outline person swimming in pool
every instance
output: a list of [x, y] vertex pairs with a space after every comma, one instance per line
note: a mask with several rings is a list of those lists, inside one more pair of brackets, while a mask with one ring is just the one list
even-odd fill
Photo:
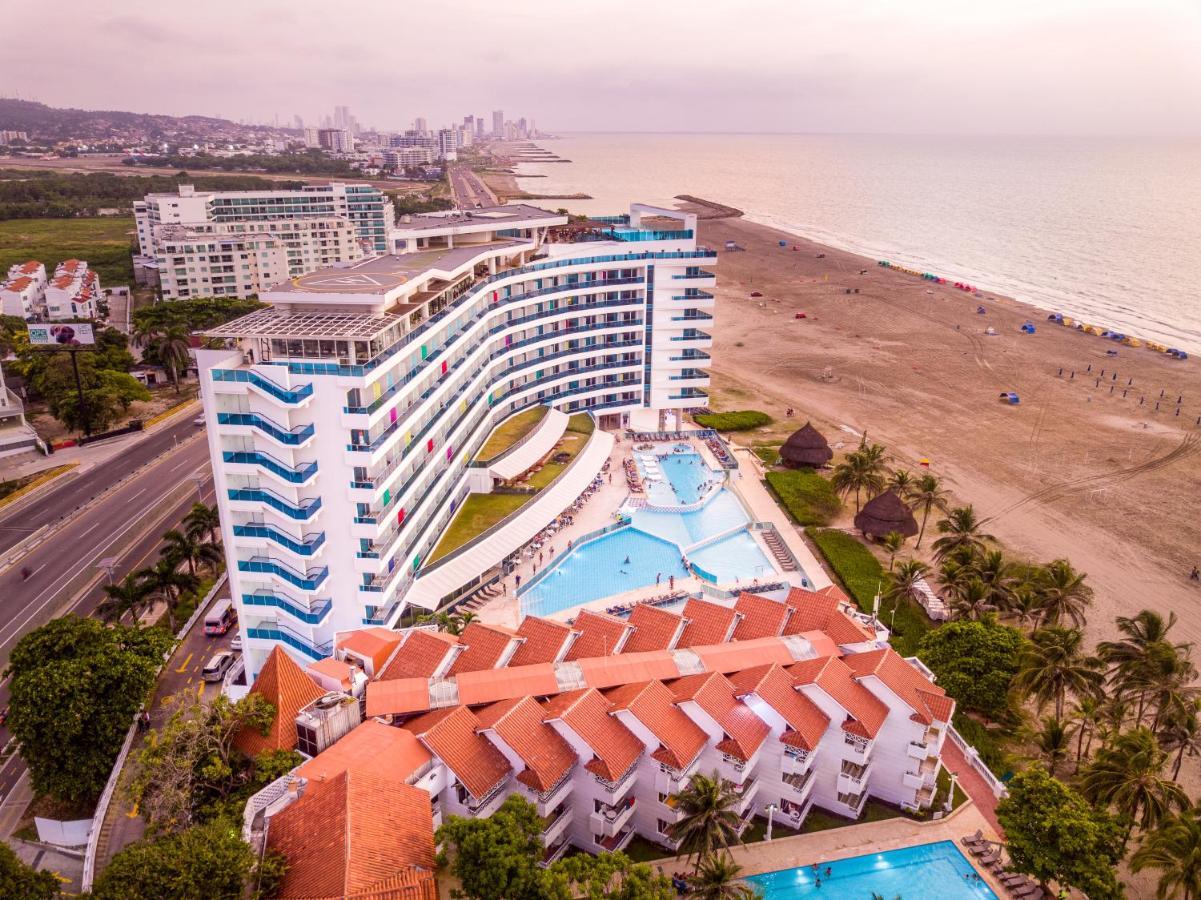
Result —
[[623, 561], [623, 565], [629, 565], [631, 561], [629, 556], [627, 555]]

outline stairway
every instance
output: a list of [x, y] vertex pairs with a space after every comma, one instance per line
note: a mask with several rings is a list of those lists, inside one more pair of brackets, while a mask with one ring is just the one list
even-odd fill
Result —
[[798, 566], [779, 533], [774, 529], [769, 529], [761, 532], [762, 537], [783, 571], [788, 572], [798, 571]]

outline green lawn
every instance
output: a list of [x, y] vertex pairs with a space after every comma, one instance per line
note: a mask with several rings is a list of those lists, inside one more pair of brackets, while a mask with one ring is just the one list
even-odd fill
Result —
[[810, 469], [767, 472], [765, 478], [769, 489], [781, 506], [798, 525], [805, 526], [822, 526], [828, 524], [841, 510], [842, 504], [828, 480]]
[[764, 465], [770, 467], [778, 464], [780, 460], [779, 455], [780, 442], [769, 442], [767, 443], [756, 443], [752, 448], [752, 452], [762, 461]]
[[518, 413], [500, 424], [489, 437], [475, 458], [480, 461], [489, 461], [503, 453], [534, 430], [538, 423], [545, 417], [549, 410], [548, 406], [537, 406]]
[[832, 829], [860, 823], [881, 821], [902, 816], [902, 811], [898, 808], [884, 804], [874, 799], [869, 798], [859, 819], [854, 820], [831, 813], [816, 806], [811, 807], [802, 824], [801, 833], [810, 833]]
[[429, 565], [460, 547], [520, 508], [534, 498], [533, 494], [470, 494], [460, 508], [444, 535], [424, 564]]
[[86, 261], [99, 276], [102, 287], [121, 285], [133, 286], [133, 273], [131, 260], [133, 219], [128, 217], [101, 217], [66, 219], [19, 219], [0, 221], [0, 272], [5, 272], [13, 264], [33, 259], [44, 263], [51, 278], [56, 265], [66, 259], [75, 258]]
[[704, 428], [712, 428], [719, 431], [744, 431], [768, 425], [772, 422], [771, 416], [761, 411], [751, 410], [716, 413], [699, 414], [694, 417], [695, 421]]

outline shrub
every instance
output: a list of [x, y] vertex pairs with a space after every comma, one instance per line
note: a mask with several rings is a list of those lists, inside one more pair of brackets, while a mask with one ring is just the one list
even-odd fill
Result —
[[840, 511], [842, 503], [828, 481], [811, 470], [802, 469], [766, 473], [765, 480], [781, 505], [789, 514], [793, 521], [802, 526], [824, 526]]
[[995, 720], [1005, 718], [1009, 709], [1009, 687], [1017, 668], [1025, 640], [1018, 630], [992, 620], [949, 622], [925, 635], [921, 640], [917, 653], [936, 675], [938, 683], [966, 710], [976, 710]]
[[884, 578], [883, 568], [873, 554], [860, 542], [846, 533], [832, 529], [809, 528], [807, 533], [817, 546], [830, 567], [859, 607], [870, 612], [878, 589]]
[[768, 414], [755, 410], [744, 410], [719, 413], [707, 413], [694, 416], [695, 421], [703, 427], [710, 428], [720, 431], [745, 431], [761, 427], [769, 424], [773, 421]]

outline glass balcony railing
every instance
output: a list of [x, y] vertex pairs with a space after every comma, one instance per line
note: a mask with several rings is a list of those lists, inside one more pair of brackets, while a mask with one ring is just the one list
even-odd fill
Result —
[[218, 412], [218, 424], [229, 425], [241, 425], [253, 427], [263, 432], [283, 444], [291, 446], [299, 446], [314, 436], [315, 429], [312, 424], [297, 426], [289, 429], [282, 426], [268, 418], [257, 413], [242, 413]]
[[328, 567], [316, 567], [301, 573], [279, 560], [269, 557], [256, 556], [248, 560], [238, 560], [238, 571], [265, 574], [273, 574], [304, 590], [316, 591], [328, 576]]
[[295, 405], [312, 396], [313, 388], [311, 382], [292, 389], [286, 388], [255, 370], [247, 369], [212, 369], [212, 376], [215, 381], [245, 383], [252, 384], [283, 403]]
[[299, 501], [291, 501], [266, 488], [258, 487], [256, 488], [230, 488], [228, 492], [229, 500], [265, 503], [280, 512], [291, 518], [299, 520], [307, 520], [312, 518], [321, 507], [322, 502], [320, 497], [303, 499]]
[[316, 462], [301, 463], [294, 466], [287, 464], [265, 452], [258, 450], [254, 451], [223, 451], [223, 458], [225, 462], [230, 463], [256, 465], [273, 473], [292, 484], [301, 484], [309, 480], [317, 471], [318, 467]]
[[711, 340], [713, 335], [692, 329], [688, 329], [683, 335], [673, 336], [669, 339], [674, 342], [691, 341]]
[[235, 536], [261, 538], [270, 540], [300, 555], [311, 556], [325, 543], [325, 532], [316, 532], [307, 534], [299, 540], [281, 529], [269, 524], [252, 522], [244, 524], [235, 524], [233, 529]]
[[264, 622], [257, 626], [247, 628], [246, 633], [249, 638], [271, 640], [285, 643], [300, 651], [315, 661], [331, 655], [332, 649], [332, 641], [328, 641], [322, 644], [315, 644], [308, 638], [297, 633], [278, 623], [268, 623]]
[[242, 598], [243, 604], [248, 606], [269, 607], [278, 609], [298, 620], [309, 625], [318, 625], [325, 621], [332, 607], [332, 601], [327, 599], [306, 607], [288, 597], [268, 592], [243, 593]]

